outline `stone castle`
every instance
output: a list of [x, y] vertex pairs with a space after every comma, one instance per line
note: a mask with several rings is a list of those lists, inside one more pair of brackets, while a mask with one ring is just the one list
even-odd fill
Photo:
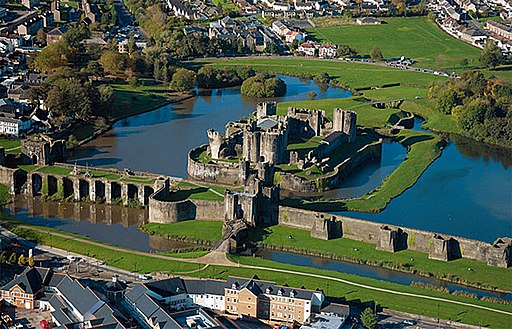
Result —
[[[129, 200], [139, 200], [140, 204], [149, 208], [149, 222], [170, 223], [187, 220], [224, 220], [223, 242], [228, 242], [225, 251], [236, 251], [241, 249], [249, 228], [267, 226], [276, 224], [308, 230], [312, 237], [322, 239], [347, 238], [376, 244], [377, 249], [392, 252], [408, 249], [428, 253], [430, 258], [447, 261], [459, 258], [475, 259], [493, 266], [508, 267], [512, 265], [512, 238], [499, 238], [492, 245], [485, 242], [346, 217], [287, 207], [279, 205], [281, 186], [274, 181], [276, 165], [294, 163], [305, 168], [325, 156], [341, 145], [355, 141], [356, 130], [356, 114], [349, 111], [335, 110], [332, 122], [327, 120], [323, 111], [289, 108], [287, 117], [277, 118], [275, 103], [263, 103], [258, 106], [255, 117], [227, 124], [225, 136], [215, 131], [208, 131], [209, 144], [193, 150], [189, 153], [189, 171], [191, 178], [243, 187], [226, 189], [222, 196], [224, 201], [192, 199], [180, 193], [180, 188], [168, 178], [142, 172], [144, 178], [150, 177], [152, 182], [144, 184], [134, 179], [140, 173], [130, 173], [131, 179], [111, 179], [84, 175], [83, 171], [88, 169], [60, 163], [60, 167], [74, 168], [68, 175], [46, 173], [42, 171], [26, 172], [13, 164], [32, 164], [43, 166], [66, 159], [67, 154], [64, 142], [38, 137], [23, 141], [21, 155], [6, 154], [4, 149], [0, 149], [0, 183], [10, 186], [11, 194], [43, 195], [60, 195], [65, 199], [97, 201], [102, 198], [107, 205], [117, 199], [129, 206]], [[286, 144], [308, 137], [321, 136], [326, 142], [305, 154], [297, 154], [287, 151]], [[209, 154], [212, 160], [206, 163], [197, 162], [198, 152]], [[104, 172], [123, 176], [123, 172]], [[230, 157], [239, 161], [229, 162]], [[105, 171], [96, 167], [95, 171]]]

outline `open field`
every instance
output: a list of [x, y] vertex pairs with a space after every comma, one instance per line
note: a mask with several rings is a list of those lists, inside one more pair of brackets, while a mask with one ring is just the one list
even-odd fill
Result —
[[142, 113], [160, 107], [169, 103], [167, 91], [165, 87], [161, 86], [141, 86], [135, 87], [125, 84], [114, 84], [110, 86], [114, 88], [116, 100], [114, 108], [110, 115], [114, 120]]
[[206, 64], [211, 64], [215, 67], [244, 66], [250, 66], [259, 72], [297, 76], [302, 77], [318, 75], [325, 73], [341, 82], [349, 88], [356, 89], [373, 87], [396, 83], [400, 83], [404, 85], [426, 87], [430, 85], [432, 81], [441, 81], [447, 79], [444, 77], [387, 67], [354, 63], [341, 62], [337, 60], [326, 60], [291, 58], [262, 58], [255, 57], [251, 58], [222, 59], [216, 60], [199, 60], [189, 63], [196, 66]]
[[[265, 267], [260, 269], [239, 267], [211, 266], [205, 268], [199, 264], [159, 259], [150, 254], [139, 255], [130, 250], [122, 251], [115, 251], [105, 248], [93, 246], [87, 243], [75, 241], [57, 236], [39, 233], [29, 229], [14, 228], [17, 234], [35, 239], [40, 243], [49, 245], [50, 241], [56, 247], [83, 254], [88, 253], [112, 266], [132, 271], [145, 272], [166, 272], [176, 274], [187, 271], [196, 271], [188, 276], [216, 278], [225, 278], [230, 275], [234, 276], [249, 277], [256, 275], [261, 279], [274, 281], [279, 284], [287, 284], [291, 286], [304, 286], [309, 289], [322, 289], [327, 295], [343, 299], [349, 302], [363, 303], [370, 307], [373, 300], [381, 306], [403, 311], [436, 317], [439, 308], [441, 318], [497, 328], [507, 328], [512, 320], [510, 315], [472, 307], [468, 305], [458, 305], [446, 302], [410, 296], [399, 295], [342, 282], [336, 279], [349, 280], [358, 284], [363, 284], [377, 288], [448, 299], [487, 307], [508, 312], [512, 311], [511, 306], [485, 302], [468, 298], [449, 295], [443, 293], [415, 287], [404, 286], [347, 274], [282, 264], [250, 257], [235, 257], [235, 261], [245, 264]], [[307, 273], [328, 276], [323, 278], [307, 276]], [[281, 268], [294, 273], [287, 273], [272, 271]]]
[[141, 229], [146, 232], [162, 236], [184, 237], [192, 238], [196, 240], [217, 241], [221, 239], [223, 222], [221, 221], [207, 221], [190, 220], [169, 224], [165, 224], [149, 223], [141, 226]]
[[478, 65], [480, 50], [452, 37], [441, 30], [433, 23], [424, 17], [404, 17], [399, 18], [384, 18], [385, 24], [360, 26], [356, 25], [347, 25], [316, 28], [308, 30], [311, 36], [320, 41], [348, 45], [356, 49], [361, 55], [369, 54], [374, 47], [380, 48], [385, 58], [397, 58], [403, 56], [414, 59], [418, 62], [417, 66], [427, 68], [452, 70], [462, 68], [460, 64], [462, 59], [468, 59], [470, 66]]
[[330, 240], [321, 240], [310, 237], [310, 231], [282, 226], [272, 226], [259, 231], [255, 231], [251, 236], [252, 240], [259, 241], [265, 245], [292, 248], [299, 252], [303, 252], [304, 250], [323, 253], [326, 257], [330, 255], [343, 257], [348, 261], [379, 264], [390, 267], [399, 267], [410, 270], [415, 270], [424, 274], [431, 274], [439, 278], [459, 279], [467, 282], [480, 283], [484, 286], [512, 291], [512, 282], [508, 279], [512, 274], [512, 268], [507, 269], [488, 266], [482, 262], [466, 259], [462, 259], [446, 262], [428, 259], [428, 254], [409, 250], [392, 253], [375, 250], [375, 244], [341, 238]]

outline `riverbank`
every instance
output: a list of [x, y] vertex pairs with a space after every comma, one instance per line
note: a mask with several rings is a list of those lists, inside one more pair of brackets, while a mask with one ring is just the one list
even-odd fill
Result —
[[404, 250], [393, 253], [376, 250], [375, 244], [342, 238], [329, 240], [320, 240], [311, 237], [309, 231], [279, 225], [269, 227], [262, 230], [254, 230], [249, 238], [260, 247], [272, 250], [284, 251], [336, 260], [382, 267], [406, 273], [414, 273], [426, 277], [434, 277], [444, 281], [456, 283], [482, 289], [505, 292], [512, 292], [512, 284], [508, 279], [512, 273], [512, 269], [499, 268], [490, 266], [482, 262], [465, 259], [459, 259], [446, 262], [429, 259], [428, 254], [409, 250]]
[[71, 148], [75, 148], [85, 144], [95, 139], [99, 136], [112, 129], [113, 125], [119, 121], [132, 116], [152, 111], [163, 106], [183, 101], [196, 96], [196, 93], [171, 93], [164, 87], [153, 84], [144, 85], [146, 80], [142, 80], [142, 85], [134, 87], [127, 84], [112, 84], [115, 95], [115, 105], [113, 109], [109, 114], [109, 118], [105, 125], [96, 128], [94, 124], [86, 123], [76, 127], [70, 135], [77, 142]]
[[138, 273], [160, 272], [177, 274], [187, 271], [194, 271], [192, 276], [198, 277], [225, 278], [230, 275], [234, 276], [251, 277], [255, 275], [265, 280], [272, 280], [279, 284], [287, 284], [291, 286], [305, 286], [310, 289], [322, 289], [329, 296], [340, 296], [350, 303], [366, 304], [375, 301], [382, 307], [394, 309], [401, 311], [435, 317], [440, 306], [441, 311], [439, 314], [441, 318], [472, 324], [480, 324], [498, 328], [506, 327], [512, 317], [512, 307], [505, 305], [483, 302], [464, 297], [455, 296], [416, 287], [410, 287], [334, 272], [287, 265], [245, 257], [237, 257], [233, 258], [241, 265], [212, 265], [205, 267], [200, 262], [202, 258], [190, 260], [186, 259], [168, 259], [159, 254], [148, 254], [104, 246], [93, 245], [82, 238], [77, 240], [59, 235], [38, 232], [35, 228], [14, 228], [15, 233], [35, 239], [40, 243], [83, 254], [88, 250], [97, 258], [112, 266], [131, 271], [136, 269]]

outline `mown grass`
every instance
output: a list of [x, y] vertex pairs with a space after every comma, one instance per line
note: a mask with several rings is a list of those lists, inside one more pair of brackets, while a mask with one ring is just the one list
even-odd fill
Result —
[[151, 84], [134, 87], [127, 84], [114, 84], [110, 85], [114, 88], [116, 103], [114, 108], [110, 114], [111, 118], [115, 120], [146, 112], [163, 106], [169, 103], [168, 97], [170, 96], [166, 87], [162, 85], [155, 85]]
[[[176, 193], [182, 193], [177, 197], [180, 199], [187, 199], [185, 198], [200, 200], [205, 200], [220, 201], [225, 200], [223, 196], [226, 189], [225, 187], [201, 184], [201, 186], [192, 183], [186, 182], [179, 182], [177, 187], [183, 188]], [[213, 192], [213, 190], [221, 194], [221, 196]]]
[[0, 147], [2, 147], [6, 150], [21, 147], [21, 141], [17, 139], [4, 137], [0, 137]]
[[228, 276], [251, 277], [255, 275], [264, 280], [270, 280], [282, 285], [286, 284], [296, 287], [304, 286], [309, 289], [320, 289], [330, 296], [369, 306], [375, 301], [379, 306], [407, 312], [436, 317], [438, 310], [440, 318], [472, 324], [479, 324], [495, 328], [506, 328], [510, 326], [511, 316], [465, 306], [381, 292], [326, 279], [316, 278], [301, 275], [300, 272], [326, 275], [383, 288], [438, 297], [470, 303], [507, 311], [512, 311], [512, 306], [489, 303], [468, 298], [449, 295], [416, 287], [410, 287], [342, 273], [283, 264], [251, 257], [234, 257], [234, 261], [243, 264], [280, 268], [296, 272], [296, 274], [281, 273], [272, 271], [220, 266], [212, 266], [199, 270], [204, 265], [156, 259], [149, 256], [130, 255], [130, 251], [122, 252], [117, 252], [99, 247], [93, 247], [85, 243], [80, 243], [64, 238], [39, 233], [29, 230], [19, 228], [14, 231], [23, 236], [27, 236], [47, 245], [51, 242], [53, 246], [83, 254], [88, 253], [112, 266], [131, 271], [136, 270], [143, 273], [160, 272], [165, 272], [179, 275], [180, 272], [197, 271], [186, 275], [195, 277], [212, 278], [224, 278]]
[[220, 240], [222, 233], [222, 229], [223, 221], [206, 221], [191, 220], [169, 224], [148, 223], [140, 227], [146, 232], [151, 232], [158, 235], [165, 236], [174, 236], [194, 238], [199, 240], [216, 241]]
[[253, 233], [251, 239], [272, 246], [281, 246], [320, 252], [327, 254], [339, 255], [345, 257], [349, 260], [362, 261], [369, 261], [373, 263], [391, 264], [418, 271], [426, 274], [430, 273], [438, 277], [444, 277], [454, 280], [461, 279], [468, 282], [479, 283], [485, 286], [503, 290], [512, 291], [512, 281], [508, 279], [512, 274], [512, 268], [507, 269], [489, 266], [486, 263], [462, 258], [448, 262], [428, 259], [428, 254], [409, 250], [405, 250], [393, 253], [380, 251], [375, 249], [375, 244], [342, 238], [330, 240], [319, 240], [310, 236], [310, 231], [283, 226], [273, 226]]
[[367, 88], [397, 83], [404, 85], [409, 85], [426, 87], [434, 81], [442, 81], [446, 79], [445, 77], [387, 67], [363, 64], [342, 62], [335, 60], [313, 60], [294, 58], [239, 58], [235, 59], [205, 60], [198, 60], [191, 63], [195, 65], [211, 64], [215, 67], [250, 66], [260, 72], [288, 75], [303, 77], [310, 75], [319, 75], [325, 73], [341, 82], [347, 87], [353, 89]]
[[19, 168], [28, 173], [34, 171], [40, 167], [39, 165], [18, 165], [18, 169]]
[[324, 110], [328, 118], [332, 121], [332, 116], [334, 108], [340, 108], [346, 110], [351, 110], [357, 112], [357, 125], [359, 126], [373, 128], [381, 128], [386, 126], [391, 115], [400, 111], [399, 109], [379, 109], [372, 107], [364, 97], [358, 96], [353, 96], [353, 97], [341, 99], [333, 99], [311, 100], [280, 103], [278, 105], [277, 114], [282, 115], [286, 115], [287, 107], [312, 108]]
[[37, 171], [42, 173], [60, 175], [64, 175], [62, 176], [68, 175], [70, 174], [72, 170], [71, 168], [55, 166], [48, 166], [40, 168]]
[[398, 18], [383, 18], [385, 24], [377, 25], [348, 25], [308, 29], [308, 31], [312, 37], [322, 42], [328, 42], [348, 45], [354, 48], [361, 54], [369, 54], [375, 46], [380, 48], [385, 58], [398, 58], [402, 56], [414, 59], [418, 62], [417, 66], [435, 69], [444, 69], [448, 70], [461, 69], [461, 59], [468, 59], [470, 65], [478, 65], [480, 50], [452, 37], [441, 30], [425, 17], [402, 17]]

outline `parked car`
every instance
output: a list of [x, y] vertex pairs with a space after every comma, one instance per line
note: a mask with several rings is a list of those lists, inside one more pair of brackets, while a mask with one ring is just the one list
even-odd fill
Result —
[[404, 319], [403, 324], [410, 325], [415, 325], [417, 322], [413, 320], [405, 320]]

